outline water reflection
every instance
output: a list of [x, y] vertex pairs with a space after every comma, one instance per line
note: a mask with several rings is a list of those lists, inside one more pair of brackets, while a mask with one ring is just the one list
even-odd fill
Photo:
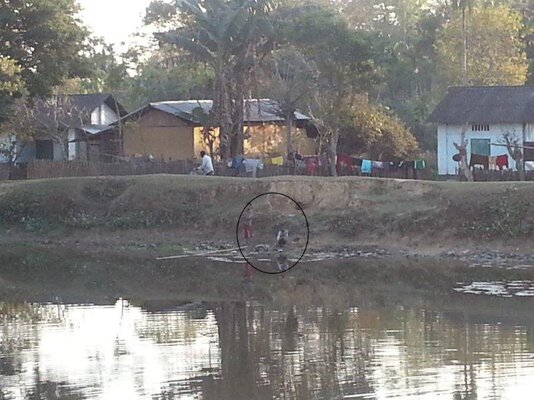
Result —
[[359, 307], [345, 308], [259, 305], [255, 303], [190, 303], [158, 311], [148, 311], [121, 300], [110, 306], [0, 303], [0, 399], [169, 399], [182, 398], [225, 399], [258, 399], [419, 398], [478, 399], [507, 398], [512, 399], [529, 398], [534, 386], [534, 326], [481, 322], [468, 313], [450, 315], [418, 308], [397, 307], [386, 309]]

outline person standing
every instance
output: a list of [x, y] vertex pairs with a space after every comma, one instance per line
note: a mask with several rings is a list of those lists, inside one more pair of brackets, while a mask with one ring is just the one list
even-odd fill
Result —
[[289, 230], [279, 230], [276, 237], [276, 242], [278, 249], [279, 252], [282, 252], [288, 241], [289, 235]]
[[199, 172], [200, 171], [202, 175], [206, 175], [210, 176], [214, 175], [214, 171], [213, 164], [211, 157], [207, 155], [205, 151], [201, 151], [200, 153], [201, 159], [201, 164], [199, 168]]
[[253, 220], [252, 211], [250, 207], [245, 210], [245, 211], [243, 215], [244, 220], [243, 221], [243, 229], [244, 237], [246, 245], [248, 245], [250, 240], [252, 237], [252, 230]]

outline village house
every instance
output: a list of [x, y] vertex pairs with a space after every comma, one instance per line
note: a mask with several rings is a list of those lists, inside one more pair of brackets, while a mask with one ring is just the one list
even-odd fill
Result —
[[[507, 149], [503, 145], [503, 135], [507, 133], [518, 138], [521, 145], [534, 148], [534, 87], [522, 86], [492, 86], [490, 87], [452, 87], [448, 89], [447, 93], [428, 118], [427, 122], [437, 124], [438, 160], [438, 175], [457, 175], [459, 168], [459, 163], [452, 158], [459, 152], [453, 143], [461, 143], [461, 134], [464, 129], [467, 142], [467, 148], [468, 162], [475, 155], [491, 157], [507, 157]], [[527, 149], [524, 154], [524, 161], [527, 169], [534, 165], [534, 152]], [[510, 159], [509, 168], [515, 168], [515, 162]]]
[[[99, 148], [102, 141], [92, 139], [112, 136], [115, 128], [111, 124], [117, 121], [128, 113], [112, 94], [99, 93], [95, 94], [79, 94], [58, 96], [43, 100], [37, 100], [27, 116], [34, 121], [28, 121], [28, 125], [33, 124], [39, 133], [26, 140], [17, 140], [15, 150], [15, 157], [17, 165], [36, 160], [50, 160], [54, 161], [69, 160], [100, 160], [103, 150]], [[5, 133], [4, 140], [16, 140]], [[107, 145], [113, 144], [114, 140], [106, 140]], [[115, 153], [117, 149], [110, 149], [110, 153]]]
[[[166, 101], [150, 103], [126, 116], [123, 120], [122, 137], [122, 155], [128, 157], [151, 156], [155, 159], [166, 160], [184, 160], [196, 158], [201, 150], [209, 151], [209, 147], [202, 133], [203, 126], [198, 114], [208, 114], [213, 104], [211, 100], [188, 100], [184, 101]], [[244, 119], [245, 141], [245, 154], [252, 156], [282, 155], [286, 153], [286, 133], [285, 120], [276, 113], [273, 101], [266, 99], [254, 99], [245, 101]], [[316, 154], [316, 142], [313, 136], [316, 131], [309, 127], [310, 117], [296, 111], [293, 119], [292, 136], [292, 144], [294, 149], [301, 154]], [[213, 136], [218, 138], [218, 132], [214, 131]]]

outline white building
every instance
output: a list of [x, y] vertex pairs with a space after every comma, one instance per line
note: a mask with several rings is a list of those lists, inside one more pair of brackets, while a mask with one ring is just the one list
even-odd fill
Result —
[[[34, 137], [30, 141], [16, 142], [16, 163], [24, 163], [39, 159], [59, 161], [60, 160], [89, 160], [91, 151], [88, 147], [87, 140], [82, 140], [89, 136], [109, 130], [111, 124], [117, 121], [119, 117], [128, 114], [122, 106], [111, 94], [97, 93], [95, 94], [85, 94], [67, 95], [45, 100], [40, 100], [36, 103], [34, 115], [38, 126], [42, 126], [43, 133]], [[0, 142], [7, 145], [9, 140], [15, 140], [13, 136], [3, 131], [0, 135]], [[57, 126], [58, 133], [53, 135], [49, 134], [51, 130], [55, 131]], [[1, 163], [9, 160], [0, 159]]]
[[[534, 87], [520, 86], [493, 86], [489, 87], [450, 87], [445, 96], [428, 118], [427, 122], [437, 124], [438, 146], [438, 175], [456, 175], [459, 168], [458, 162], [453, 160], [453, 156], [459, 152], [453, 143], [460, 143], [462, 129], [466, 130], [468, 162], [473, 154], [484, 156], [494, 156], [507, 155], [507, 151], [503, 144], [503, 134], [510, 133], [516, 136], [524, 146], [534, 147]], [[525, 162], [534, 161], [530, 151], [525, 151]], [[509, 157], [509, 167], [515, 169], [515, 162]]]

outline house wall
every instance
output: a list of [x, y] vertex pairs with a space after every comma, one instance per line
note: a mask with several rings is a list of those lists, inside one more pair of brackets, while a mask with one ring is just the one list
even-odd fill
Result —
[[[5, 135], [0, 135], [0, 147], [10, 148], [13, 138], [8, 135], [3, 134]], [[8, 163], [10, 158], [0, 153], [0, 163]]]
[[[198, 158], [201, 150], [209, 151], [208, 147], [202, 142], [201, 128], [162, 111], [152, 109], [141, 117], [138, 121], [126, 123], [123, 129], [123, 155], [128, 157], [145, 156], [152, 155], [155, 159], [174, 160], [180, 160]], [[286, 137], [285, 126], [281, 125], [267, 124], [245, 127], [250, 137], [244, 143], [245, 156], [260, 157], [282, 155], [286, 155]], [[295, 125], [292, 134], [293, 147], [301, 154], [306, 155], [316, 155], [316, 141], [307, 137], [304, 129], [297, 129]], [[218, 150], [218, 141], [214, 146], [214, 150]], [[215, 133], [218, 138], [217, 129]]]
[[[455, 142], [460, 144], [462, 125], [439, 125], [437, 134], [438, 136], [438, 175], [455, 175], [459, 166], [452, 158], [458, 152], [454, 145]], [[465, 137], [468, 142], [467, 148], [468, 158], [471, 151], [471, 139], [490, 139], [492, 143], [498, 143], [502, 141], [503, 132], [514, 132], [523, 140], [523, 124], [497, 124], [489, 126], [490, 131], [472, 131], [470, 124], [466, 133]], [[490, 146], [490, 156], [496, 156], [508, 153], [506, 148], [502, 146]], [[528, 127], [529, 133], [534, 139], [534, 126]], [[510, 166], [514, 167], [512, 159]], [[527, 129], [525, 129], [525, 135], [527, 135]]]
[[[263, 157], [285, 155], [287, 151], [285, 126], [269, 124], [257, 125], [244, 128], [245, 133], [250, 137], [244, 141], [244, 150], [245, 156], [254, 157]], [[317, 142], [313, 139], [307, 137], [304, 129], [299, 129], [294, 125], [292, 132], [292, 143], [293, 147], [299, 154], [306, 155], [316, 155]], [[209, 147], [203, 143], [200, 127], [194, 127], [194, 153], [197, 157], [199, 153], [202, 149], [209, 153]], [[218, 141], [214, 146], [215, 151], [218, 147]], [[218, 129], [216, 129], [214, 134], [218, 137]]]
[[142, 116], [138, 121], [126, 123], [123, 129], [123, 154], [130, 157], [151, 155], [157, 159], [172, 160], [177, 160], [192, 159], [194, 156], [194, 142], [193, 125], [179, 119], [171, 115], [158, 110], [152, 109]]
[[71, 160], [76, 160], [77, 158], [77, 150], [78, 144], [77, 142], [73, 142], [76, 138], [76, 132], [74, 128], [69, 128], [68, 131], [68, 159]]
[[[244, 143], [245, 154], [253, 156], [269, 156], [286, 155], [287, 151], [286, 129], [284, 125], [264, 124], [266, 125], [251, 126], [248, 132], [250, 137]], [[317, 145], [315, 140], [307, 137], [304, 129], [299, 129], [294, 125], [292, 131], [292, 145], [295, 151], [303, 155], [315, 155]]]
[[96, 125], [107, 125], [117, 121], [118, 119], [118, 115], [115, 110], [114, 110], [106, 104], [103, 104], [96, 108], [91, 114], [91, 124]]

